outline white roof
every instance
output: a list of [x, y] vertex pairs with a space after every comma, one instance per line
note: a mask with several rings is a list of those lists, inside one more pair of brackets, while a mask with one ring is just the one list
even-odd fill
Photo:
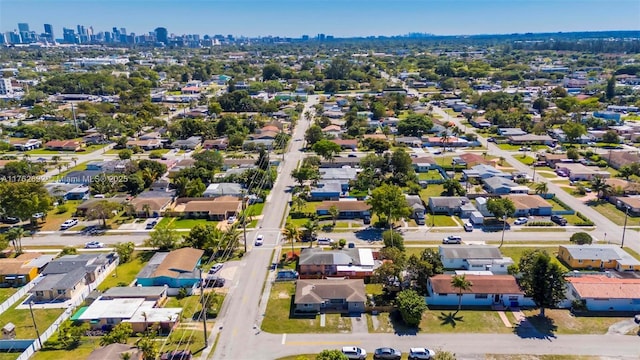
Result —
[[363, 266], [374, 266], [375, 263], [371, 249], [358, 249], [360, 264]]
[[126, 319], [131, 318], [145, 301], [145, 298], [117, 298], [119, 299], [105, 300], [99, 299], [93, 302], [86, 310], [86, 311], [79, 316], [78, 320], [90, 320], [108, 318], [115, 318]]
[[490, 271], [477, 271], [459, 270], [455, 270], [455, 274], [458, 275], [480, 275], [484, 276], [495, 275]]
[[135, 314], [128, 319], [122, 321], [127, 322], [140, 323], [145, 322], [145, 315], [146, 317], [146, 322], [150, 324], [153, 323], [170, 322], [174, 322], [178, 320], [179, 316], [183, 309], [181, 308], [139, 308], [135, 313]]
[[366, 266], [346, 265], [338, 265], [337, 267], [337, 271], [340, 272], [346, 272], [350, 271], [357, 272], [372, 272], [373, 270], [373, 265], [371, 266]]

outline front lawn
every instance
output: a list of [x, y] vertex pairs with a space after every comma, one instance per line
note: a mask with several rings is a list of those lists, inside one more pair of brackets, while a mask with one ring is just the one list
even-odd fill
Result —
[[[524, 145], [515, 145], [509, 144], [503, 143], [505, 144], [497, 144], [497, 148], [498, 147], [503, 150], [512, 151], [520, 151], [520, 148], [524, 147], [522, 146]], [[543, 145], [530, 145], [532, 146], [527, 146], [531, 148], [532, 149], [527, 151], [527, 152], [536, 151], [547, 148], [547, 146]]]
[[442, 227], [446, 227], [459, 226], [459, 223], [455, 221], [452, 217], [453, 216], [445, 215], [437, 215], [427, 214], [427, 218], [425, 220], [425, 224], [429, 226]]
[[418, 179], [421, 180], [442, 180], [443, 178], [441, 174], [436, 170], [429, 170], [428, 172], [418, 173]]
[[169, 297], [163, 307], [168, 308], [183, 308], [181, 315], [181, 319], [198, 319], [199, 313], [202, 309], [200, 297], [199, 295], [190, 295], [192, 296], [187, 296], [179, 300], [177, 297]]
[[[600, 202], [592, 206], [593, 208], [604, 216], [608, 218], [613, 222], [618, 225], [623, 226], [625, 219], [625, 212], [618, 209], [612, 204], [608, 202]], [[640, 226], [640, 217], [635, 217], [629, 216], [627, 219], [627, 226]]]
[[98, 286], [98, 290], [105, 291], [111, 287], [122, 286], [127, 286], [135, 280], [136, 276], [145, 265], [154, 253], [150, 251], [146, 251], [144, 252], [134, 252], [132, 260], [127, 263], [120, 264], [112, 274], [104, 279], [104, 281]]
[[[424, 333], [511, 333], [514, 329], [505, 326], [496, 311], [488, 310], [484, 311], [480, 310], [462, 310], [458, 313], [454, 309], [450, 310], [427, 310], [423, 315], [418, 332]], [[369, 331], [377, 333], [392, 333], [410, 331], [398, 318], [399, 314], [395, 313], [380, 313], [377, 317], [378, 323], [376, 328], [374, 325], [370, 315], [367, 315], [368, 321]]]
[[290, 309], [293, 304], [293, 296], [295, 293], [295, 284], [291, 283], [275, 283], [272, 288], [270, 293], [265, 316], [262, 323], [261, 328], [264, 332], [277, 333], [328, 333], [351, 332], [351, 319], [347, 317], [343, 317], [339, 314], [326, 314], [326, 322], [325, 327], [320, 327], [320, 316], [292, 318]]
[[443, 185], [439, 184], [430, 184], [424, 189], [422, 189], [419, 193], [420, 198], [427, 204], [430, 197], [434, 197], [441, 196], [441, 195], [444, 190]]
[[170, 229], [191, 229], [199, 224], [211, 224], [217, 226], [218, 221], [212, 221], [204, 219], [188, 219], [168, 217], [164, 217], [158, 224], [157, 227], [161, 227], [165, 226]]
[[545, 315], [553, 321], [549, 322], [537, 316], [540, 310], [524, 310], [523, 312], [538, 330], [544, 333], [567, 334], [606, 334], [610, 326], [617, 322], [630, 319], [619, 317], [582, 317], [572, 315], [569, 310], [557, 309], [545, 309]]
[[[3, 327], [10, 322], [14, 324], [16, 329], [16, 339], [32, 339], [36, 337], [36, 333], [30, 313], [30, 309], [16, 309], [28, 296], [23, 297], [23, 298], [2, 314], [0, 323], [0, 327]], [[64, 309], [42, 309], [34, 308], [33, 311], [36, 322], [40, 331], [44, 331], [46, 329], [63, 313]]]
[[12, 296], [12, 295], [16, 293], [19, 288], [0, 288], [0, 303], [2, 303]]
[[[65, 358], [76, 359], [86, 359], [95, 349], [100, 348], [100, 337], [83, 337], [79, 345], [72, 350], [48, 350], [45, 342], [45, 348], [36, 352], [30, 359], [37, 360], [57, 360]], [[54, 340], [56, 336], [55, 332], [50, 340]]]
[[543, 247], [545, 246], [533, 247], [513, 247], [503, 246], [500, 250], [503, 256], [511, 258], [514, 262], [514, 264], [518, 264], [521, 258], [525, 251], [529, 250], [533, 250], [540, 249], [544, 250], [550, 255], [552, 262], [557, 263], [560, 267], [562, 271], [566, 272], [570, 271], [557, 259], [556, 255], [558, 251], [558, 246], [554, 245], [555, 246]]
[[[39, 230], [46, 231], [55, 231], [59, 230], [62, 223], [70, 218], [72, 218], [76, 211], [77, 206], [83, 202], [80, 200], [68, 200], [63, 204], [59, 205], [59, 207], [52, 209], [47, 215], [45, 222]], [[68, 209], [64, 213], [59, 213], [59, 210], [65, 209], [64, 208]]]
[[530, 165], [534, 163], [535, 161], [535, 159], [533, 157], [529, 156], [522, 156], [518, 155], [520, 156], [514, 156], [514, 158], [526, 165]]
[[266, 203], [263, 202], [259, 203], [255, 203], [251, 205], [249, 205], [246, 209], [247, 214], [254, 216], [261, 215], [265, 204]]

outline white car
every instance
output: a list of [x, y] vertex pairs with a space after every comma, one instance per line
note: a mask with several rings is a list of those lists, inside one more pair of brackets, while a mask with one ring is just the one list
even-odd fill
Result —
[[75, 226], [79, 223], [78, 219], [70, 219], [63, 222], [60, 227], [61, 230], [66, 230]]
[[342, 348], [342, 353], [347, 356], [348, 360], [365, 360], [367, 356], [367, 354], [365, 350], [361, 348], [352, 346], [346, 346]]
[[104, 243], [99, 242], [95, 241], [93, 241], [85, 243], [85, 248], [89, 249], [94, 248], [102, 248], [104, 247]]
[[264, 239], [263, 235], [258, 235], [255, 240], [255, 243], [254, 241], [255, 246], [259, 246], [263, 245], [264, 241]]
[[216, 263], [209, 269], [208, 274], [214, 274], [220, 270], [223, 266], [223, 264], [221, 263]]
[[524, 217], [519, 217], [514, 221], [514, 225], [522, 225], [527, 223], [528, 222], [528, 218]]
[[408, 360], [424, 360], [431, 359], [434, 355], [435, 357], [435, 351], [427, 348], [410, 348]]
[[334, 240], [330, 238], [317, 238], [317, 244], [320, 245], [332, 245], [334, 242]]
[[236, 217], [234, 216], [232, 216], [227, 219], [228, 224], [232, 224], [236, 221]]
[[444, 238], [442, 242], [444, 244], [461, 244], [462, 240], [460, 236], [455, 235], [451, 235]]

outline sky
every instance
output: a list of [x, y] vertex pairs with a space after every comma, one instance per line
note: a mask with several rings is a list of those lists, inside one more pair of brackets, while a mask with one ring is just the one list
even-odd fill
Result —
[[254, 37], [271, 35], [276, 36], [299, 37], [304, 34], [312, 36], [322, 33], [339, 37], [406, 34], [411, 32], [428, 33], [440, 35], [493, 34], [535, 32], [558, 32], [612, 30], [640, 30], [640, 0], [364, 0], [64, 0], [0, 0], [0, 31], [13, 31], [19, 22], [28, 22], [31, 30], [42, 33], [44, 23], [53, 24], [56, 38], [61, 38], [63, 26], [76, 29], [76, 25], [93, 26], [94, 32], [108, 30], [115, 26], [137, 34], [147, 33], [160, 26], [167, 28], [170, 34], [228, 34]]

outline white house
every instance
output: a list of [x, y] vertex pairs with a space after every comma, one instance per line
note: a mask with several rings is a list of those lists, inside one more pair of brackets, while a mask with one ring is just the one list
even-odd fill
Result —
[[445, 269], [452, 269], [474, 271], [490, 271], [495, 274], [507, 274], [509, 266], [514, 264], [513, 260], [508, 257], [503, 257], [497, 246], [477, 245], [441, 245], [439, 249], [440, 258]]
[[583, 301], [588, 311], [613, 311], [640, 312], [640, 279], [632, 278], [620, 278], [610, 277], [603, 275], [587, 275], [589, 276], [568, 277], [567, 295], [568, 299]]
[[[525, 297], [524, 293], [513, 276], [509, 275], [464, 275], [466, 279], [471, 282], [471, 288], [468, 290], [463, 290], [460, 301], [463, 306], [493, 306], [516, 307], [532, 307], [536, 305], [530, 298]], [[427, 303], [431, 305], [450, 306], [457, 306], [459, 299], [459, 290], [453, 287], [451, 282], [454, 275], [448, 274], [439, 274], [428, 279], [427, 284], [428, 295], [427, 299]]]

